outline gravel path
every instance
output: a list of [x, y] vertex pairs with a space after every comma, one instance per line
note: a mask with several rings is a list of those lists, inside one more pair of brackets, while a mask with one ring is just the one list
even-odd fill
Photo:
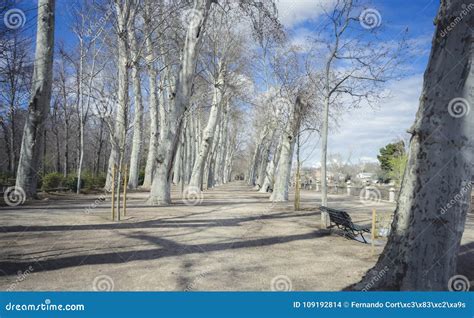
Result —
[[[188, 206], [183, 203], [178, 192], [173, 191], [174, 205], [166, 207], [150, 207], [145, 204], [146, 192], [130, 192], [127, 217], [119, 223], [110, 221], [109, 201], [97, 200], [98, 195], [83, 195], [79, 197], [68, 195], [55, 195], [27, 206], [0, 209], [0, 290], [184, 290], [262, 290], [281, 289], [304, 290], [339, 290], [357, 281], [375, 262], [384, 244], [380, 240], [373, 254], [370, 246], [319, 229], [318, 194], [311, 191], [303, 191], [302, 199], [304, 211], [294, 212], [291, 204], [270, 204], [266, 195], [255, 192], [243, 183], [232, 183], [204, 193], [204, 198], [200, 205]], [[371, 206], [361, 204], [356, 196], [332, 195], [329, 202], [330, 206], [348, 209], [357, 221], [370, 220]], [[474, 231], [471, 214], [463, 240], [463, 263], [469, 270], [473, 260]], [[375, 207], [379, 211], [390, 214], [394, 208], [393, 204], [383, 203]]]

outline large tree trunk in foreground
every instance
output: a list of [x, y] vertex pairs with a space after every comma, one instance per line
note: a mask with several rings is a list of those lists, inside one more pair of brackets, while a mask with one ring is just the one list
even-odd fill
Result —
[[387, 245], [374, 268], [368, 272], [361, 282], [351, 287], [360, 290], [448, 290], [448, 280], [455, 274], [458, 251], [465, 223], [466, 215], [470, 208], [474, 155], [474, 111], [469, 109], [473, 104], [474, 76], [472, 66], [473, 48], [472, 27], [474, 27], [474, 15], [465, 16], [449, 33], [443, 35], [447, 27], [463, 10], [462, 5], [469, 5], [469, 1], [447, 0], [441, 2], [436, 22], [437, 26], [429, 62], [424, 78], [424, 85], [419, 108], [414, 125], [410, 130], [412, 135], [409, 150], [408, 163], [404, 176], [399, 200]]
[[176, 153], [177, 139], [181, 126], [184, 113], [189, 105], [189, 99], [191, 95], [192, 83], [195, 72], [199, 45], [202, 38], [204, 26], [207, 19], [212, 1], [210, 0], [194, 0], [194, 10], [200, 14], [194, 14], [188, 26], [182, 53], [181, 63], [179, 72], [174, 89], [173, 106], [166, 121], [168, 127], [161, 138], [161, 142], [158, 148], [156, 160], [156, 166], [149, 198], [148, 203], [152, 205], [171, 204], [170, 190], [172, 163]]
[[54, 45], [54, 18], [55, 0], [39, 0], [38, 5], [37, 33], [35, 59], [31, 94], [21, 147], [21, 151], [20, 156], [16, 181], [16, 187], [23, 190], [27, 198], [32, 198], [36, 196], [37, 188], [37, 179], [39, 170], [39, 166], [42, 161], [42, 142], [45, 121], [49, 110], [51, 96], [52, 78], [52, 69]]

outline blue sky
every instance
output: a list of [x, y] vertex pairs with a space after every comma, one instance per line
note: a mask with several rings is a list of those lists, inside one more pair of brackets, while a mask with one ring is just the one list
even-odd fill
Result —
[[[416, 57], [407, 62], [404, 66], [410, 70], [402, 80], [395, 82], [388, 83], [387, 88], [390, 93], [390, 97], [380, 101], [375, 108], [363, 106], [359, 109], [344, 113], [339, 120], [339, 127], [332, 127], [329, 140], [328, 150], [330, 154], [340, 154], [344, 161], [349, 160], [353, 163], [357, 163], [361, 161], [376, 161], [376, 157], [380, 148], [390, 142], [400, 139], [408, 140], [409, 135], [405, 132], [413, 124], [422, 86], [422, 77], [428, 60], [434, 28], [433, 22], [439, 5], [439, 1], [429, 0], [380, 0], [366, 3], [365, 7], [376, 9], [380, 14], [381, 20], [380, 31], [382, 41], [395, 38], [404, 30], [408, 28], [408, 38], [418, 49]], [[303, 41], [304, 34], [311, 34], [313, 24], [317, 23], [320, 12], [320, 3], [327, 3], [333, 0], [280, 0], [279, 7], [282, 21], [294, 36], [294, 40]], [[302, 158], [307, 158], [304, 166], [319, 166], [320, 161], [319, 138], [315, 137], [304, 146]]]

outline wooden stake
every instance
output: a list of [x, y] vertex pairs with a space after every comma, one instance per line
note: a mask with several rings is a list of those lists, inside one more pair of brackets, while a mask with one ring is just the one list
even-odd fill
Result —
[[376, 225], [375, 227], [376, 219], [376, 210], [377, 209], [373, 208], [372, 213], [372, 220], [371, 237], [371, 247], [372, 255], [373, 257], [375, 253], [374, 244], [375, 237], [375, 233]]
[[124, 179], [123, 188], [124, 186], [123, 195], [124, 195], [123, 202], [123, 214], [124, 218], [126, 216], [126, 212], [127, 206], [126, 207], [127, 201], [127, 182], [128, 170], [127, 165], [125, 165], [124, 170]]
[[119, 221], [120, 223], [121, 215], [121, 202], [120, 204], [121, 196], [121, 187], [122, 170], [122, 166], [120, 163], [117, 167], [117, 173], [118, 171], [117, 180], [117, 201], [116, 205], [117, 213], [117, 221]]
[[115, 219], [115, 181], [115, 165], [113, 165], [112, 170], [112, 182], [111, 199], [111, 216], [113, 222]]

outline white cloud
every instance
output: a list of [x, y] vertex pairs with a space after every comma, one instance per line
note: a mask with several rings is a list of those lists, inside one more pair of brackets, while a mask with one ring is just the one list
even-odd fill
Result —
[[315, 18], [319, 16], [323, 12], [324, 8], [326, 8], [330, 5], [336, 1], [334, 0], [279, 0], [277, 3], [280, 21], [287, 27], [291, 27], [297, 24], [306, 20]]

